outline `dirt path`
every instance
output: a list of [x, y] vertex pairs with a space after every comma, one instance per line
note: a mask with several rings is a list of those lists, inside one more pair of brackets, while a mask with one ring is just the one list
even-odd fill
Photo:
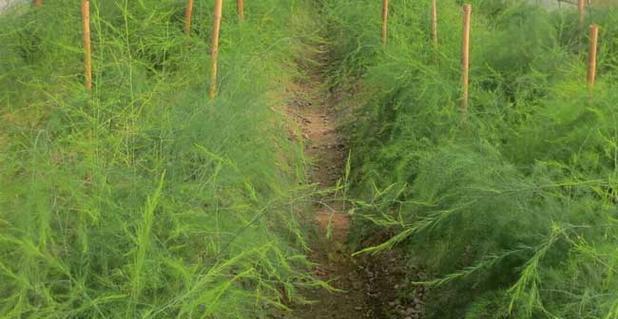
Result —
[[[370, 236], [359, 243], [351, 244], [349, 240], [351, 221], [348, 213], [350, 204], [346, 204], [343, 188], [345, 168], [347, 160], [348, 150], [338, 130], [338, 116], [348, 118], [355, 103], [363, 103], [354, 99], [361, 87], [351, 87], [333, 94], [329, 90], [321, 70], [320, 62], [328, 65], [328, 50], [324, 47], [316, 47], [313, 52], [320, 52], [304, 61], [298, 61], [298, 67], [306, 76], [289, 86], [287, 116], [302, 129], [306, 157], [311, 161], [310, 182], [318, 186], [318, 193], [311, 211], [307, 212], [304, 223], [310, 226], [309, 240], [311, 251], [309, 257], [316, 266], [313, 270], [316, 276], [331, 286], [332, 290], [321, 288], [302, 292], [305, 298], [314, 303], [295, 308], [291, 317], [287, 314], [283, 318], [316, 319], [422, 319], [427, 290], [411, 283], [426, 279], [421, 271], [412, 275], [399, 252], [392, 250], [375, 256], [367, 255], [352, 257], [355, 248], [373, 246], [390, 238], [392, 234], [380, 233]], [[349, 111], [341, 112], [336, 108], [344, 108]]]
[[[320, 76], [314, 75], [297, 83], [290, 88], [292, 99], [288, 105], [288, 114], [302, 129], [302, 135], [305, 142], [305, 151], [312, 164], [310, 174], [312, 183], [317, 184], [321, 195], [317, 197], [312, 211], [308, 213], [306, 223], [311, 224], [315, 231], [310, 234], [311, 254], [311, 261], [317, 265], [314, 270], [316, 276], [331, 285], [337, 291], [329, 291], [322, 288], [304, 292], [307, 298], [315, 302], [295, 309], [293, 317], [303, 319], [380, 319], [393, 318], [418, 319], [422, 318], [425, 290], [421, 287], [412, 286], [410, 281], [424, 279], [417, 276], [409, 278], [402, 258], [394, 251], [374, 256], [351, 257], [353, 250], [348, 244], [350, 221], [341, 192], [334, 192], [342, 178], [347, 158], [347, 151], [342, 139], [337, 130], [337, 113], [335, 109], [336, 102], [325, 88]], [[377, 244], [389, 237], [380, 238], [377, 236], [374, 243], [364, 241], [363, 245]]]
[[318, 76], [311, 76], [292, 88], [294, 99], [288, 111], [301, 126], [306, 146], [306, 154], [312, 162], [310, 174], [311, 181], [319, 186], [319, 190], [324, 193], [316, 199], [310, 222], [315, 225], [315, 233], [311, 235], [312, 261], [318, 265], [314, 270], [318, 277], [339, 291], [330, 291], [321, 289], [308, 292], [308, 298], [316, 303], [296, 309], [295, 314], [298, 318], [316, 319], [325, 318], [374, 318], [371, 314], [371, 308], [367, 303], [364, 285], [365, 280], [359, 267], [351, 256], [352, 252], [346, 244], [350, 223], [343, 201], [336, 198], [334, 190], [344, 171], [346, 159], [346, 150], [337, 131], [336, 116], [332, 102]]

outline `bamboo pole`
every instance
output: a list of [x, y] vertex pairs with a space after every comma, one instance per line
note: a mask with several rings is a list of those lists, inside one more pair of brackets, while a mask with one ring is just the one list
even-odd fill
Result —
[[578, 4], [579, 20], [579, 24], [580, 30], [583, 30], [585, 19], [585, 9], [586, 5], [585, 1], [587, 0], [578, 0]]
[[590, 40], [589, 55], [588, 68], [587, 81], [589, 89], [591, 89], [595, 86], [597, 67], [597, 61], [598, 39], [599, 30], [598, 26], [594, 24], [590, 26]]
[[43, 0], [33, 0], [33, 3], [35, 7], [41, 7], [43, 4]]
[[217, 94], [217, 80], [218, 66], [219, 44], [220, 33], [222, 16], [223, 4], [223, 0], [215, 0], [215, 3], [213, 15], [213, 28], [212, 32], [211, 55], [211, 79], [210, 90], [209, 95], [211, 99], [215, 98]]
[[388, 25], [389, 5], [389, 0], [383, 0], [382, 13], [382, 28], [381, 39], [383, 44], [386, 45], [388, 36]]
[[470, 38], [471, 20], [472, 6], [469, 4], [465, 4], [463, 8], [464, 13], [463, 16], [463, 32], [462, 55], [462, 100], [461, 109], [463, 114], [467, 113], [469, 98], [469, 76], [470, 56], [469, 58], [470, 50]]
[[192, 20], [194, 4], [194, 0], [187, 0], [187, 5], [185, 11], [185, 20], [184, 31], [186, 34], [190, 34], [191, 32]]
[[432, 39], [434, 47], [438, 48], [438, 25], [437, 4], [437, 0], [432, 0], [432, 4], [431, 25], [431, 31]]
[[244, 0], [237, 0], [237, 8], [239, 19], [240, 21], [244, 21], [245, 17], [244, 12]]
[[82, 0], [81, 7], [83, 30], [84, 59], [85, 85], [88, 90], [92, 90], [92, 56], [91, 41], [90, 18], [90, 0]]

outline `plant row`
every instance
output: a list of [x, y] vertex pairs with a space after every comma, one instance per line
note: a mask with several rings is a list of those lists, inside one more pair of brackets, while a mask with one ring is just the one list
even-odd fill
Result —
[[299, 298], [297, 288], [313, 281], [300, 270], [306, 265], [304, 235], [296, 216], [307, 200], [301, 146], [290, 140], [281, 109], [285, 84], [295, 76], [293, 59], [302, 52], [304, 39], [311, 37], [308, 5], [303, 1], [263, 0], [247, 3], [245, 22], [237, 20], [235, 4], [225, 3], [219, 65], [220, 90], [216, 99], [209, 99], [210, 41], [212, 2], [195, 1], [191, 36], [183, 33], [186, 4], [173, 0], [91, 0], [90, 8], [94, 87], [91, 92], [83, 88], [82, 16], [75, 1], [55, 0], [35, 9], [18, 5], [0, 17], [0, 220], [0, 318], [258, 318], [282, 309]]
[[[343, 103], [352, 115], [342, 129], [348, 134], [352, 155], [352, 180], [356, 202], [356, 235], [359, 239], [359, 253], [375, 253], [395, 249], [404, 255], [410, 281], [432, 287], [425, 315], [431, 318], [618, 318], [618, 213], [616, 202], [618, 150], [617, 93], [618, 11], [612, 8], [588, 8], [583, 25], [576, 10], [551, 11], [522, 1], [472, 1], [470, 99], [465, 117], [460, 113], [461, 98], [462, 2], [438, 1], [438, 44], [431, 40], [431, 1], [394, 1], [390, 4], [388, 41], [385, 46], [380, 36], [380, 3], [376, 1], [324, 1], [323, 12], [329, 20], [329, 33], [333, 46], [328, 74], [332, 85], [342, 85], [351, 79], [356, 81], [354, 98]], [[590, 91], [586, 84], [588, 32], [580, 26], [594, 23], [600, 26], [597, 85]], [[419, 279], [416, 272], [420, 268], [432, 275], [430, 280]], [[390, 240], [372, 244], [387, 233]], [[404, 299], [410, 291], [400, 291]]]

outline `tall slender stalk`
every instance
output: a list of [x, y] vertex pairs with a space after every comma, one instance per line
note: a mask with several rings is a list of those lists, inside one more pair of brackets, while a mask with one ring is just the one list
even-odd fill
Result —
[[244, 0], [237, 0], [237, 8], [239, 19], [240, 21], [244, 21], [245, 17], [244, 12]]
[[211, 53], [211, 79], [209, 95], [211, 99], [215, 98], [217, 94], [217, 84], [219, 45], [220, 32], [221, 26], [222, 15], [223, 5], [223, 0], [215, 0], [215, 4], [213, 14], [213, 28], [212, 32]]
[[185, 18], [184, 31], [186, 34], [190, 34], [191, 30], [194, 4], [194, 0], [187, 0], [187, 5], [185, 11]]
[[81, 7], [83, 34], [84, 60], [85, 86], [88, 90], [92, 90], [92, 56], [91, 41], [90, 18], [90, 0], [82, 0]]
[[462, 61], [462, 100], [461, 109], [463, 114], [467, 113], [468, 106], [469, 100], [469, 76], [470, 56], [469, 58], [470, 50], [470, 38], [471, 20], [472, 6], [469, 4], [465, 4], [463, 8], [464, 13], [463, 16], [463, 26]]
[[599, 29], [597, 25], [590, 25], [590, 40], [589, 53], [588, 68], [587, 81], [589, 89], [591, 89], [595, 86], [597, 67], [597, 57], [598, 39]]
[[381, 39], [383, 44], [386, 45], [388, 36], [388, 25], [389, 5], [389, 0], [383, 0], [382, 13], [382, 26]]
[[433, 44], [436, 49], [438, 46], [438, 25], [437, 4], [437, 0], [432, 0], [432, 4], [431, 23], [431, 32]]

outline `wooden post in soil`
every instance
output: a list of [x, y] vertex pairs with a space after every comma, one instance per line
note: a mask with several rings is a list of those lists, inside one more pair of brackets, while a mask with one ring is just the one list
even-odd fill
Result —
[[211, 99], [215, 98], [217, 94], [217, 83], [219, 46], [219, 42], [221, 25], [223, 5], [223, 0], [214, 0], [215, 4], [213, 14], [213, 28], [212, 32], [211, 53], [211, 79], [209, 95]]
[[463, 30], [462, 53], [462, 93], [461, 110], [464, 116], [467, 112], [469, 100], [469, 85], [470, 47], [470, 38], [471, 20], [472, 6], [469, 4], [465, 4], [463, 8], [464, 13], [463, 16]]
[[244, 15], [244, 0], [237, 0], [237, 8], [239, 19], [240, 21], [244, 21], [245, 16]]
[[84, 58], [85, 85], [86, 88], [90, 91], [92, 88], [92, 56], [91, 41], [90, 18], [90, 0], [82, 0], [81, 7], [82, 18], [83, 28], [83, 36]]
[[36, 7], [41, 7], [43, 4], [43, 0], [33, 0], [33, 5]]
[[590, 25], [590, 40], [589, 55], [588, 66], [587, 81], [589, 89], [592, 90], [594, 87], [596, 79], [597, 63], [597, 57], [598, 39], [599, 29], [597, 25]]
[[388, 36], [388, 25], [389, 5], [389, 0], [383, 0], [382, 13], [382, 27], [381, 38], [383, 45], [386, 45]]
[[185, 11], [185, 20], [184, 31], [187, 35], [191, 33], [192, 21], [193, 12], [194, 4], [194, 0], [187, 0], [187, 5]]
[[435, 48], [439, 47], [438, 46], [438, 28], [437, 7], [437, 0], [432, 0], [432, 4], [431, 25], [431, 31], [432, 41]]

